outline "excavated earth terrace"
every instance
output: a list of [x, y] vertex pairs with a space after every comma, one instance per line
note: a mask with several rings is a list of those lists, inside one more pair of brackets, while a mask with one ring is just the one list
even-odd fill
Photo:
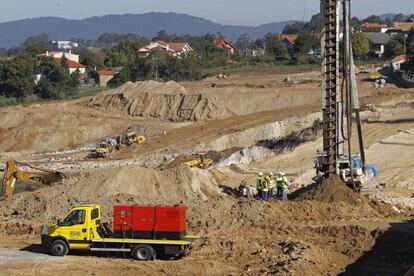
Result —
[[[0, 162], [13, 159], [65, 172], [67, 179], [49, 186], [36, 186], [31, 183], [18, 183], [19, 192], [0, 202], [0, 272], [6, 274], [22, 274], [63, 275], [75, 273], [109, 275], [114, 273], [156, 275], [247, 275], [270, 274], [293, 275], [332, 275], [336, 274], [403, 275], [414, 263], [414, 227], [413, 223], [414, 163], [412, 156], [414, 140], [414, 90], [399, 88], [390, 83], [380, 90], [363, 80], [366, 76], [358, 76], [361, 96], [364, 136], [368, 162], [378, 165], [382, 175], [369, 183], [370, 189], [364, 194], [357, 194], [334, 178], [315, 185], [312, 180], [314, 174], [313, 161], [316, 151], [322, 147], [319, 72], [287, 74], [265, 70], [261, 72], [243, 72], [224, 80], [212, 78], [195, 82], [129, 82], [116, 89], [81, 99], [23, 106], [0, 108]], [[73, 206], [88, 203], [97, 203], [103, 206], [103, 220], [111, 222], [112, 206], [118, 204], [176, 204], [182, 202], [188, 206], [188, 231], [201, 237], [195, 244], [191, 255], [179, 260], [158, 260], [151, 262], [136, 262], [127, 256], [75, 253], [63, 258], [53, 258], [40, 252], [38, 235], [41, 226], [54, 223]], [[266, 173], [284, 171], [297, 189], [286, 202], [274, 200], [265, 203], [239, 196], [240, 183], [252, 185], [259, 170]], [[90, 159], [89, 152], [102, 140], [128, 131], [133, 130], [147, 138], [146, 143], [125, 148], [114, 152], [106, 159]], [[199, 152], [205, 152], [215, 163], [208, 169], [190, 168], [182, 163], [197, 157]]]

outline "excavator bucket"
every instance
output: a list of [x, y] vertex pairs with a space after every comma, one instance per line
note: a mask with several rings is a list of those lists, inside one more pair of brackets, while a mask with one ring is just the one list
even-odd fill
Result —
[[6, 162], [6, 165], [5, 170], [0, 189], [0, 199], [11, 196], [13, 193], [15, 184], [17, 179], [14, 175], [14, 174], [17, 170], [17, 166], [15, 162], [9, 160], [9, 161]]

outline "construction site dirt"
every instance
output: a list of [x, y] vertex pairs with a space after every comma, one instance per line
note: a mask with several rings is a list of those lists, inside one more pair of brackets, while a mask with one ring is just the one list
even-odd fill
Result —
[[[341, 183], [313, 185], [315, 152], [322, 148], [320, 84], [322, 78], [320, 72], [306, 72], [286, 74], [265, 70], [234, 74], [228, 79], [209, 79], [201, 81], [176, 83], [141, 82], [125, 84], [119, 88], [81, 99], [29, 105], [0, 108], [0, 163], [13, 159], [65, 172], [66, 179], [48, 186], [28, 188], [0, 202], [0, 274], [17, 274], [62, 275], [77, 273], [91, 275], [108, 275], [118, 273], [126, 275], [255, 275], [267, 274], [296, 275], [402, 275], [414, 265], [414, 160], [412, 156], [414, 144], [414, 90], [398, 88], [393, 83], [379, 89], [362, 80], [367, 76], [358, 76], [367, 162], [378, 165], [382, 174], [370, 183], [365, 193], [357, 194]], [[195, 244], [191, 255], [178, 260], [159, 259], [149, 262], [132, 261], [127, 254], [89, 254], [74, 252], [63, 258], [49, 257], [40, 249], [40, 226], [53, 224], [75, 205], [95, 203], [103, 205], [103, 217], [107, 222], [112, 216], [112, 206], [116, 204], [177, 204], [181, 202], [187, 204], [189, 231], [201, 237]], [[262, 202], [240, 196], [239, 185], [243, 183], [254, 185], [258, 171], [266, 173], [284, 171], [300, 188], [286, 201], [273, 200]], [[88, 153], [99, 141], [124, 133], [128, 128], [146, 137], [146, 142], [113, 152], [105, 159], [88, 159]], [[214, 161], [208, 169], [191, 168], [184, 163], [203, 151]]]

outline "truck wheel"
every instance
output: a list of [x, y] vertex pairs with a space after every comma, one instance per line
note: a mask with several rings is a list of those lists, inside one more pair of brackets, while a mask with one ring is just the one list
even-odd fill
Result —
[[67, 245], [65, 241], [61, 240], [55, 240], [52, 244], [50, 248], [50, 254], [54, 256], [66, 256], [69, 250]]
[[132, 253], [132, 257], [137, 260], [139, 260], [146, 261], [155, 259], [155, 252], [153, 248], [151, 246], [147, 245], [140, 245], [135, 247]]

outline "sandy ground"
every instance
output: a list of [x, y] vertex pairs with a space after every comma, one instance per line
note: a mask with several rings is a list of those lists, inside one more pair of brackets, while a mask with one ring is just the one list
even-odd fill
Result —
[[[323, 145], [318, 131], [308, 140], [299, 140], [277, 151], [257, 147], [258, 141], [288, 136], [310, 127], [319, 116], [320, 102], [319, 74], [314, 72], [289, 75], [290, 79], [302, 81], [298, 84], [287, 84], [282, 81], [287, 76], [266, 71], [261, 74], [247, 72], [232, 76], [230, 80], [211, 79], [198, 82], [186, 82], [159, 89], [153, 96], [149, 90], [137, 96], [126, 87], [99, 97], [37, 105], [2, 108], [0, 113], [5, 119], [0, 121], [0, 161], [12, 158], [62, 169], [69, 177], [61, 183], [31, 192], [24, 192], [0, 202], [0, 274], [19, 274], [64, 275], [78, 273], [89, 275], [109, 275], [114, 273], [156, 275], [216, 275], [231, 274], [336, 275], [401, 275], [414, 264], [413, 194], [414, 187], [412, 149], [414, 142], [414, 90], [399, 89], [390, 83], [385, 89], [375, 89], [365, 82], [360, 82], [361, 100], [364, 106], [362, 117], [368, 163], [378, 164], [382, 175], [371, 183], [373, 189], [366, 196], [352, 195], [340, 188], [333, 188], [339, 194], [335, 202], [323, 197], [263, 203], [239, 197], [238, 188], [241, 182], [253, 183], [256, 172], [284, 171], [301, 186], [312, 184], [314, 154]], [[158, 260], [151, 262], [136, 262], [125, 256], [90, 255], [77, 252], [63, 258], [54, 258], [43, 254], [39, 246], [38, 230], [41, 225], [53, 223], [75, 205], [86, 203], [98, 203], [104, 206], [104, 220], [110, 220], [112, 205], [120, 203], [135, 204], [174, 204], [181, 201], [188, 205], [188, 223], [190, 232], [201, 236], [190, 256], [180, 260]], [[129, 128], [136, 129], [149, 138], [146, 144], [115, 152], [108, 160], [89, 160], [87, 148], [106, 137], [120, 133]], [[201, 150], [211, 151], [218, 160], [215, 165], [231, 160], [239, 160], [231, 165], [216, 166], [208, 170], [192, 169], [173, 161], [183, 155], [190, 155]], [[151, 90], [159, 84], [145, 84]]]

